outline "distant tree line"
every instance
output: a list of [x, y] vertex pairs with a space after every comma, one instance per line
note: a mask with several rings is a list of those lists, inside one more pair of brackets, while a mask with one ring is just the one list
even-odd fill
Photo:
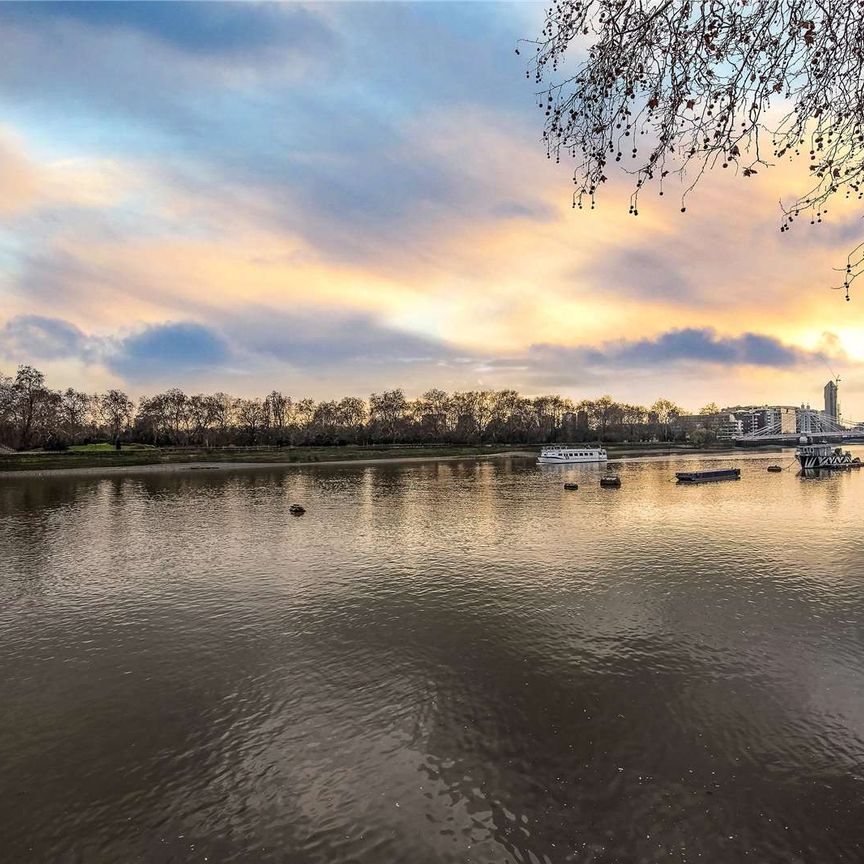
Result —
[[620, 441], [671, 440], [675, 435], [673, 420], [683, 411], [667, 399], [659, 399], [650, 408], [615, 402], [610, 396], [576, 402], [558, 395], [525, 397], [513, 390], [446, 392], [432, 388], [415, 400], [407, 398], [401, 388], [372, 394], [366, 399], [350, 396], [337, 400], [294, 399], [275, 390], [263, 398], [236, 398], [222, 392], [190, 395], [176, 388], [139, 399], [136, 405], [124, 392], [115, 389], [93, 395], [69, 388], [61, 392], [47, 387], [42, 373], [30, 366], [20, 366], [14, 378], [0, 374], [0, 445], [16, 449], [40, 448], [62, 450], [71, 445], [101, 441], [146, 443], [161, 446], [285, 446], [357, 444], [479, 444], [494, 443], [539, 444], [557, 441]]

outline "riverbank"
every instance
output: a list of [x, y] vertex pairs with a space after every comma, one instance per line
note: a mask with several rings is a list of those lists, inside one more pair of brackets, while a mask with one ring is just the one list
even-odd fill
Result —
[[236, 469], [246, 467], [269, 468], [326, 464], [444, 460], [499, 457], [511, 455], [530, 456], [536, 453], [517, 446], [502, 445], [493, 447], [417, 447], [412, 446], [257, 448], [158, 448], [129, 446], [119, 451], [94, 449], [57, 453], [33, 451], [0, 456], [0, 474], [54, 474], [58, 473], [131, 472], [169, 470]]
[[[257, 448], [157, 448], [132, 445], [118, 451], [111, 449], [85, 448], [59, 453], [37, 451], [0, 455], [0, 474], [54, 475], [61, 473], [137, 473], [157, 471], [198, 470], [235, 470], [241, 468], [277, 468], [295, 466], [441, 461], [477, 458], [536, 457], [540, 447], [520, 445], [494, 445], [466, 447], [413, 446]], [[732, 447], [697, 447], [682, 445], [646, 444], [642, 445], [606, 445], [611, 460], [653, 456], [668, 457], [679, 455], [718, 455], [749, 452]]]

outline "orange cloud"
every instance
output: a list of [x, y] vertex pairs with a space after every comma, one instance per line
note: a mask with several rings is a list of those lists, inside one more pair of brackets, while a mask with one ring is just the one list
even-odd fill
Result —
[[38, 170], [23, 153], [19, 142], [11, 135], [0, 127], [0, 216], [16, 214], [31, 207], [38, 196], [40, 183]]
[[9, 218], [20, 217], [41, 208], [61, 205], [90, 208], [106, 208], [124, 200], [136, 186], [134, 171], [129, 168], [122, 168], [118, 162], [108, 159], [89, 158], [45, 159], [27, 148], [24, 141], [7, 129], [0, 127], [0, 214]]

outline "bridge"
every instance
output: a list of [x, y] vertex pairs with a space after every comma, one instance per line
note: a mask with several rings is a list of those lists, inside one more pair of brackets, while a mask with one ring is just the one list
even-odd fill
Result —
[[821, 411], [809, 408], [796, 409], [796, 432], [783, 431], [783, 418], [779, 417], [775, 422], [746, 435], [736, 437], [734, 441], [737, 446], [755, 446], [761, 444], [777, 444], [795, 446], [802, 435], [814, 436], [820, 440], [838, 443], [864, 441], [864, 423], [846, 424], [840, 422], [835, 418]]

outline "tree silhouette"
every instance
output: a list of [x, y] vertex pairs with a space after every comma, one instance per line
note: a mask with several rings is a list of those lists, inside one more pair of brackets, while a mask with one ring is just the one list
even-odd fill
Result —
[[[862, 199], [864, 175], [864, 89], [861, 75], [864, 58], [864, 3], [815, 0], [559, 0], [547, 10], [545, 24], [527, 73], [543, 86], [539, 101], [546, 114], [544, 138], [550, 157], [573, 156], [576, 160], [574, 206], [593, 205], [599, 188], [608, 178], [610, 164], [618, 163], [635, 178], [629, 212], [638, 216], [640, 193], [652, 182], [663, 195], [664, 181], [670, 174], [685, 178], [680, 210], [686, 210], [686, 197], [706, 171], [719, 165], [749, 177], [780, 159], [809, 158], [810, 188], [793, 202], [781, 205], [781, 231], [787, 231], [800, 216], [816, 224], [823, 220], [829, 200], [837, 194]], [[850, 252], [838, 287], [849, 298], [849, 287], [864, 271], [863, 243]]]
[[101, 416], [117, 449], [120, 449], [120, 437], [132, 419], [134, 405], [125, 393], [118, 390], [112, 389], [98, 397], [98, 405]]
[[644, 441], [682, 437], [685, 431], [674, 421], [685, 411], [665, 398], [649, 407], [619, 403], [607, 395], [578, 402], [553, 393], [529, 397], [511, 389], [448, 392], [434, 388], [412, 400], [400, 388], [371, 395], [368, 400], [355, 396], [318, 402], [310, 398], [295, 399], [274, 390], [265, 398], [235, 398], [223, 392], [188, 395], [176, 388], [139, 398], [137, 406], [121, 390], [89, 395], [70, 389], [62, 392], [49, 389], [41, 372], [31, 366], [21, 366], [14, 379], [0, 372], [0, 452], [7, 449], [54, 448], [61, 444], [144, 443], [160, 447], [272, 447], [344, 444], [375, 445], [396, 443], [406, 447], [418, 445], [537, 444], [565, 441]]
[[17, 409], [19, 424], [18, 446], [23, 449], [29, 444], [38, 413], [40, 405], [45, 402], [49, 392], [46, 388], [44, 374], [29, 365], [18, 366], [17, 374], [11, 386], [16, 398], [13, 403]]

